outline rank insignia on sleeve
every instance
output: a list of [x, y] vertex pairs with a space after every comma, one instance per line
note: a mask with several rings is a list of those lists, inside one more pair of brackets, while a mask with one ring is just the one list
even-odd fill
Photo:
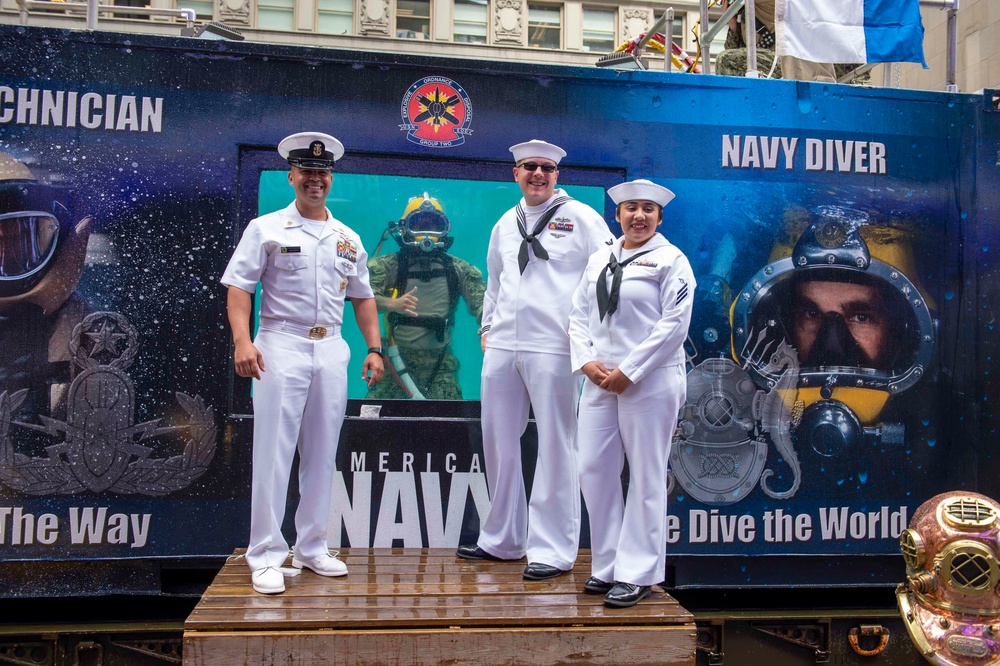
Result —
[[688, 286], [686, 281], [682, 278], [678, 278], [679, 283], [680, 281], [681, 286], [678, 290], [677, 299], [676, 297], [675, 305], [679, 305], [688, 295]]
[[337, 257], [347, 259], [352, 262], [357, 262], [357, 247], [349, 240], [342, 238], [337, 242]]
[[569, 218], [563, 217], [561, 218], [556, 218], [549, 222], [548, 227], [549, 231], [558, 231], [573, 232], [573, 223]]

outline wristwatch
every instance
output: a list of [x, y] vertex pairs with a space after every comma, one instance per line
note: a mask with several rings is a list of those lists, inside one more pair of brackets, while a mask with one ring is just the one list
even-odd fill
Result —
[[371, 347], [367, 349], [369, 355], [370, 354], [378, 354], [379, 356], [383, 356], [383, 352], [382, 347]]

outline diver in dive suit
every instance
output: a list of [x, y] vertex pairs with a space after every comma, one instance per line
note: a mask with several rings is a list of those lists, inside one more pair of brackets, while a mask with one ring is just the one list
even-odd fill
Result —
[[437, 200], [425, 193], [410, 200], [398, 222], [391, 222], [382, 240], [391, 235], [399, 245], [399, 251], [385, 255], [376, 254], [368, 263], [370, 279], [379, 312], [384, 313], [385, 347], [393, 381], [385, 381], [373, 387], [367, 395], [367, 399], [463, 399], [457, 375], [459, 363], [452, 350], [452, 336], [459, 299], [464, 299], [469, 312], [479, 322], [481, 318], [486, 285], [481, 270], [447, 252], [455, 239], [449, 235], [451, 224]]

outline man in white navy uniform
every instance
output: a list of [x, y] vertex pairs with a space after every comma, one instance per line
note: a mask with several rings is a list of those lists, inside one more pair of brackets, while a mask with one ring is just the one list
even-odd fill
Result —
[[[254, 427], [253, 472], [250, 541], [246, 555], [255, 591], [268, 595], [284, 592], [284, 577], [298, 572], [281, 568], [290, 550], [281, 532], [291, 463], [298, 447], [300, 500], [295, 517], [296, 539], [292, 564], [295, 569], [308, 568], [322, 576], [342, 576], [348, 572], [344, 563], [328, 551], [327, 538], [329, 508], [337, 448], [347, 402], [347, 368], [351, 351], [341, 335], [345, 299], [351, 299], [358, 325], [369, 347], [361, 374], [370, 387], [382, 378], [383, 371], [377, 310], [368, 278], [366, 253], [357, 234], [332, 216], [325, 203], [332, 181], [333, 163], [345, 153], [341, 142], [328, 134], [305, 132], [284, 138], [277, 150], [290, 164], [288, 180], [295, 193], [295, 201], [284, 209], [250, 221], [221, 280], [228, 288], [228, 319], [233, 332], [235, 371], [242, 377], [253, 377]], [[261, 283], [260, 324], [256, 338], [251, 340], [249, 325], [252, 295]]]
[[[581, 383], [571, 373], [567, 329], [571, 297], [591, 253], [612, 243], [614, 238], [600, 214], [555, 188], [565, 150], [543, 141], [533, 140], [510, 147], [516, 163], [512, 173], [524, 196], [517, 206], [504, 214], [493, 229], [488, 250], [488, 284], [483, 306], [481, 337], [484, 353], [481, 390], [483, 445], [492, 506], [482, 521], [477, 545], [461, 545], [456, 554], [465, 559], [514, 560], [527, 556], [524, 579], [539, 580], [555, 577], [571, 569], [577, 556], [581, 515], [575, 436], [575, 411]], [[528, 421], [529, 407], [533, 407], [538, 434], [538, 451], [530, 502], [523, 482], [520, 440]]]

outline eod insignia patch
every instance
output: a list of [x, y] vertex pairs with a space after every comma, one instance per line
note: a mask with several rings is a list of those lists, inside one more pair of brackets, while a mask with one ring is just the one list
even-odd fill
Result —
[[412, 84], [402, 99], [401, 112], [403, 123], [399, 128], [407, 132], [407, 140], [420, 145], [436, 148], [447, 148], [463, 144], [466, 135], [471, 134], [472, 105], [469, 96], [456, 82], [444, 77], [433, 76], [423, 78]]

